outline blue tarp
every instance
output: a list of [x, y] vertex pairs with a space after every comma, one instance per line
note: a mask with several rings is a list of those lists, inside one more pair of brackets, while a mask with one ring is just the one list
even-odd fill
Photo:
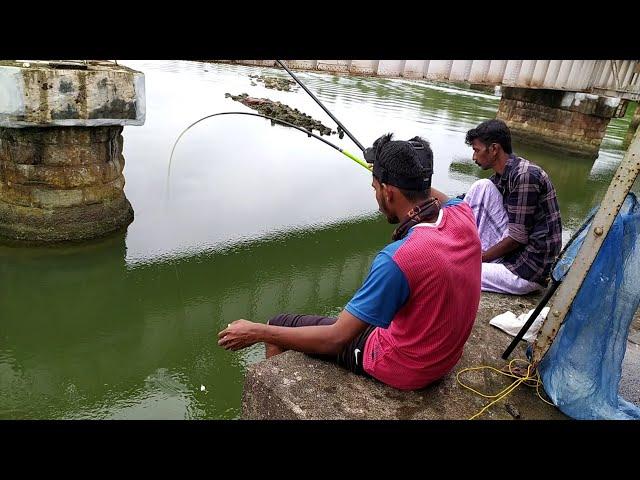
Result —
[[[640, 408], [620, 397], [618, 393], [629, 328], [640, 303], [640, 249], [638, 245], [638, 234], [640, 230], [640, 207], [634, 194], [630, 193], [625, 200], [557, 335], [548, 352], [538, 366], [545, 390], [555, 405], [565, 414], [575, 419], [640, 419]], [[584, 227], [554, 268], [553, 275], [555, 280], [560, 280], [564, 277], [589, 229]]]

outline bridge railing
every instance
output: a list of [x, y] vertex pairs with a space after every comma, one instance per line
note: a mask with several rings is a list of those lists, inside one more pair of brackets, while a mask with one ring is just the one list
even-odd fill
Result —
[[[295, 69], [312, 70], [386, 77], [398, 77], [436, 81], [465, 82], [478, 84], [512, 86], [513, 87], [551, 89], [600, 94], [632, 100], [640, 100], [640, 61], [636, 60], [287, 60], [288, 67]], [[234, 63], [263, 66], [276, 66], [275, 60], [233, 60]]]

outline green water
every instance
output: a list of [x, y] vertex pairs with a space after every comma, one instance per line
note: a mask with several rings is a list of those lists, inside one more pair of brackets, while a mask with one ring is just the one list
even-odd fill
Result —
[[[85, 245], [38, 248], [0, 247], [0, 418], [214, 419], [238, 417], [245, 368], [264, 357], [262, 344], [240, 352], [227, 352], [216, 346], [216, 332], [238, 317], [263, 321], [280, 312], [337, 314], [361, 283], [376, 252], [388, 241], [392, 228], [378, 215], [369, 173], [340, 154], [303, 134], [252, 117], [224, 117], [203, 122], [182, 137], [167, 180], [168, 157], [174, 141], [185, 127], [204, 115], [227, 110], [250, 111], [223, 95], [243, 93], [280, 100], [334, 126], [304, 92], [280, 92], [250, 85], [249, 74], [285, 75], [278, 70], [176, 61], [172, 62], [125, 62], [146, 74], [147, 121], [143, 127], [124, 128], [125, 190], [137, 216], [126, 232]], [[476, 179], [488, 176], [471, 162], [471, 151], [463, 142], [466, 130], [496, 113], [499, 97], [447, 85], [427, 86], [410, 81], [354, 78], [314, 73], [299, 73], [305, 83], [364, 145], [390, 130], [402, 139], [421, 134], [431, 142], [435, 157], [434, 186], [452, 195], [462, 193]], [[597, 161], [587, 161], [516, 144], [516, 152], [544, 166], [557, 188], [567, 239], [593, 205], [601, 199], [622, 156], [621, 146], [631, 114], [612, 121]], [[358, 150], [347, 138], [330, 140], [357, 154]]]

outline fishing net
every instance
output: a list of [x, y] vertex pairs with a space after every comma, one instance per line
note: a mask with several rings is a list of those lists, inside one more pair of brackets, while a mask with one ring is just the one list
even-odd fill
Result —
[[[631, 192], [626, 198], [555, 339], [547, 353], [538, 366], [545, 390], [555, 405], [565, 414], [575, 419], [640, 419], [640, 407], [625, 400], [618, 393], [630, 325], [640, 303], [640, 250], [637, 246], [640, 227], [640, 208], [636, 195]], [[584, 240], [593, 217], [590, 214], [583, 228], [553, 270], [554, 281], [562, 281]]]

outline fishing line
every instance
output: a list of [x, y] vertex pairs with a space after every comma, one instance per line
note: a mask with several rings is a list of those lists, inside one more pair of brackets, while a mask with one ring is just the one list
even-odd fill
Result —
[[253, 116], [267, 119], [273, 122], [291, 127], [306, 134], [307, 136], [312, 137], [322, 142], [343, 154], [369, 171], [371, 171], [371, 166], [361, 159], [346, 150], [341, 148], [329, 141], [303, 128], [288, 122], [264, 115], [250, 112], [219, 112], [201, 118], [190, 125], [179, 135], [174, 144], [171, 151], [168, 168], [167, 183], [167, 192], [169, 192], [169, 183], [172, 160], [176, 146], [184, 134], [195, 125], [207, 119], [218, 116], [229, 115], [242, 115]]

